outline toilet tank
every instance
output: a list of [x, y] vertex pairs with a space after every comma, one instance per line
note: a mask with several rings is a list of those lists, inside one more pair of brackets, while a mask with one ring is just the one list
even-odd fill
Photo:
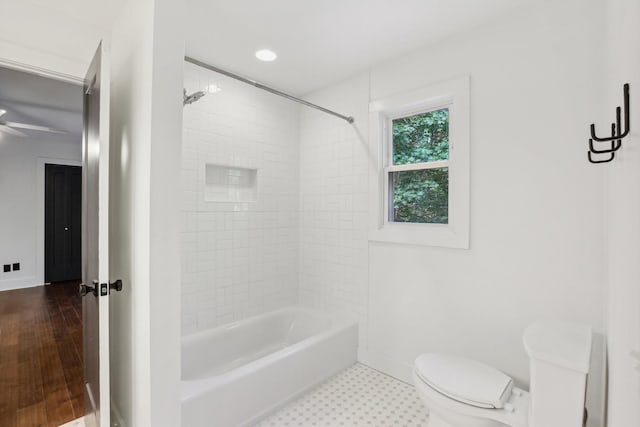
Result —
[[533, 324], [526, 329], [522, 340], [530, 361], [530, 390], [529, 427], [583, 427], [585, 412], [586, 386], [591, 357], [592, 339], [592, 330], [589, 326], [561, 321], [542, 321]]

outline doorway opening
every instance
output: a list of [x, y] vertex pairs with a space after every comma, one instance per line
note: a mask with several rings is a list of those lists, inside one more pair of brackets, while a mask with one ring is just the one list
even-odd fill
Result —
[[77, 291], [82, 272], [81, 236], [82, 146], [82, 86], [11, 69], [0, 67], [0, 226], [0, 331], [0, 426], [35, 425], [56, 427], [82, 416], [84, 412], [82, 300]]

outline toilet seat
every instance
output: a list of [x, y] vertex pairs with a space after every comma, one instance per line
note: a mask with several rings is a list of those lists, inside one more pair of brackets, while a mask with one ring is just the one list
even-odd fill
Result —
[[414, 369], [413, 380], [417, 391], [430, 413], [437, 414], [439, 418], [447, 420], [447, 426], [458, 427], [529, 427], [528, 417], [529, 407], [529, 392], [513, 387], [510, 399], [503, 409], [487, 409], [474, 406], [450, 398], [436, 390], [426, 383]]
[[447, 397], [462, 403], [484, 409], [498, 409], [503, 408], [510, 398], [513, 387], [513, 380], [502, 372], [492, 367], [470, 359], [434, 353], [427, 353], [418, 357], [415, 362], [415, 371], [418, 377], [429, 386]]

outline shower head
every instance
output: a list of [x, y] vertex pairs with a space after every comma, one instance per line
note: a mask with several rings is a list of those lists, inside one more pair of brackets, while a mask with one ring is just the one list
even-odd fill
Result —
[[183, 105], [191, 104], [197, 101], [204, 96], [205, 96], [205, 92], [201, 91], [196, 92], [189, 95], [187, 95], [186, 89], [184, 89], [183, 94]]

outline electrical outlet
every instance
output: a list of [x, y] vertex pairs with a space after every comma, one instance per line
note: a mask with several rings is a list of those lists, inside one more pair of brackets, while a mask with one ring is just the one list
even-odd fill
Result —
[[13, 263], [12, 268], [13, 271], [19, 271], [20, 269], [20, 263]]
[[4, 267], [4, 272], [6, 273], [11, 271], [11, 265], [9, 264], [5, 264]]

